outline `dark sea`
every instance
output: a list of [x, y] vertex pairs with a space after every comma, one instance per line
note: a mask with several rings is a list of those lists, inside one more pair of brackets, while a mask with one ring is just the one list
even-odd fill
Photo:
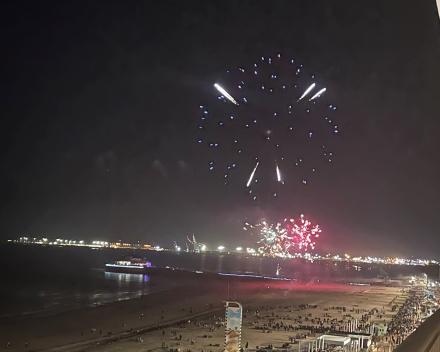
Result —
[[183, 284], [178, 278], [152, 277], [146, 275], [105, 272], [105, 263], [112, 262], [131, 255], [137, 256], [138, 253], [122, 250], [94, 250], [89, 248], [67, 247], [45, 247], [37, 245], [20, 245], [9, 244], [0, 246], [0, 266], [1, 270], [0, 301], [0, 323], [18, 319], [25, 319], [31, 316], [45, 316], [85, 307], [93, 307], [118, 301], [136, 298], [156, 292], [170, 289]]
[[21, 275], [23, 281], [28, 284], [10, 283], [1, 286], [0, 293], [0, 320], [11, 319], [17, 319], [32, 315], [43, 316], [50, 315], [74, 309], [86, 307], [93, 307], [117, 301], [137, 298], [155, 292], [168, 289], [174, 287], [174, 282], [165, 282], [165, 280], [152, 280], [148, 275], [116, 273], [109, 273], [102, 270], [92, 270], [88, 277], [71, 281], [67, 280], [45, 281], [39, 283], [28, 279], [27, 275]]

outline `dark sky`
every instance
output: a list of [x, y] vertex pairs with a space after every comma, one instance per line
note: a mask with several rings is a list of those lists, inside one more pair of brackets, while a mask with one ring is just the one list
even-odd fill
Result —
[[[439, 259], [440, 231], [440, 29], [435, 1], [258, 1], [202, 1], [17, 1], [1, 5], [0, 62], [1, 71], [0, 174], [0, 238], [36, 237], [143, 241], [170, 247], [175, 239], [182, 245], [186, 236], [192, 234], [212, 248], [222, 244], [231, 246], [252, 244], [252, 240], [241, 229], [244, 220], [262, 218], [276, 222], [283, 216], [303, 213], [321, 225], [324, 234], [318, 250], [353, 254], [418, 256]], [[314, 185], [286, 190], [288, 197], [279, 200], [255, 203], [235, 192], [229, 192], [212, 178], [193, 146], [195, 139], [195, 108], [212, 90], [212, 84], [226, 68], [249, 64], [262, 55], [272, 55], [279, 52], [296, 57], [319, 75], [339, 109], [338, 122], [341, 132], [335, 147], [338, 156], [331, 169], [320, 175]]]

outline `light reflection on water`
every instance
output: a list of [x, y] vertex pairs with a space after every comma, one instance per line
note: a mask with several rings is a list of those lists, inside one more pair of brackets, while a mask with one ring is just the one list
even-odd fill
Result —
[[18, 318], [31, 315], [43, 316], [56, 314], [62, 312], [87, 307], [94, 307], [111, 303], [117, 301], [121, 301], [136, 298], [149, 294], [158, 290], [166, 288], [163, 283], [160, 285], [152, 283], [148, 275], [138, 274], [114, 273], [98, 271], [92, 275], [92, 284], [79, 284], [75, 287], [68, 289], [64, 287], [53, 287], [46, 290], [36, 289], [31, 286], [11, 293], [8, 298], [12, 301], [7, 310], [2, 309], [2, 313], [0, 317], [4, 319]]
[[[104, 272], [104, 281], [106, 285], [112, 289], [98, 290], [87, 295], [86, 300], [86, 305], [90, 307], [93, 306], [97, 306], [110, 303], [116, 301], [128, 300], [129, 299], [138, 298], [151, 292], [150, 278], [146, 275], [138, 274], [120, 273]], [[77, 299], [84, 299], [83, 295], [80, 292], [76, 297]]]
[[118, 287], [130, 287], [130, 285], [137, 284], [141, 284], [145, 282], [149, 282], [150, 280], [149, 276], [147, 275], [139, 274], [119, 273], [109, 272], [105, 272], [105, 280], [108, 281], [114, 281], [117, 283]]

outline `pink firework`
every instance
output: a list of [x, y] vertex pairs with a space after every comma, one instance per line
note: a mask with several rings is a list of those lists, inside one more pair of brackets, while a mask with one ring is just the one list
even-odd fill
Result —
[[316, 240], [320, 237], [321, 230], [318, 225], [313, 225], [311, 221], [305, 219], [303, 214], [301, 214], [300, 219], [297, 223], [293, 218], [289, 219], [285, 219], [286, 227], [293, 241], [296, 245], [297, 249], [307, 251], [309, 248], [314, 249], [316, 244]]

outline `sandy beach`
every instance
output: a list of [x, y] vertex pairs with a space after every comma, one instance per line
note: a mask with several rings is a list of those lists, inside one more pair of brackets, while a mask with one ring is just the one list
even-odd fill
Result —
[[[46, 317], [33, 318], [2, 325], [0, 335], [0, 351], [78, 350], [83, 350], [88, 343], [105, 343], [118, 337], [123, 338], [135, 333], [136, 330], [146, 329], [177, 322], [191, 316], [199, 316], [203, 313], [208, 313], [218, 318], [223, 316], [223, 301], [229, 298], [236, 299], [249, 307], [259, 307], [267, 305], [297, 305], [301, 303], [336, 306], [355, 304], [368, 307], [385, 306], [398, 294], [399, 289], [376, 286], [352, 286], [345, 284], [308, 284], [269, 280], [251, 281], [211, 282], [198, 278], [188, 281], [186, 286], [145, 296], [139, 299], [117, 302], [103, 306], [77, 310]], [[168, 339], [157, 341], [155, 337], [159, 332], [163, 335], [163, 329], [146, 333], [142, 338], [145, 342], [138, 345], [148, 349], [161, 348], [162, 342], [169, 343]], [[128, 343], [130, 337], [99, 348], [115, 348], [116, 345]], [[218, 332], [221, 341], [223, 332]], [[242, 338], [246, 339], [245, 332]], [[217, 338], [209, 342], [215, 342]]]
[[[291, 337], [297, 334], [307, 332], [299, 330], [294, 332], [274, 329], [269, 333], [256, 328], [256, 325], [262, 325], [268, 322], [269, 317], [275, 317], [275, 321], [296, 325], [293, 320], [299, 316], [324, 317], [327, 312], [334, 318], [343, 319], [343, 314], [349, 314], [354, 318], [360, 318], [362, 313], [358, 314], [350, 310], [378, 308], [386, 312], [379, 318], [373, 318], [371, 322], [380, 323], [386, 323], [390, 321], [392, 316], [390, 301], [397, 296], [396, 304], [402, 304], [406, 297], [397, 288], [377, 287], [362, 288], [343, 285], [326, 285], [310, 287], [306, 285], [296, 284], [296, 290], [285, 290], [281, 285], [277, 285], [251, 298], [245, 305], [246, 312], [243, 318], [242, 347], [248, 346], [249, 350], [266, 347], [270, 344], [277, 348], [282, 348], [283, 344], [288, 343]], [[122, 339], [116, 342], [94, 349], [98, 352], [114, 352], [127, 351], [131, 352], [152, 351], [169, 351], [173, 350], [197, 352], [222, 352], [224, 347], [224, 327], [218, 323], [224, 316], [223, 310], [221, 315], [208, 315], [179, 327], [172, 327], [149, 332], [139, 336], [140, 340], [136, 338]], [[313, 337], [301, 340], [301, 344], [294, 345], [291, 351], [297, 351], [301, 345], [306, 348], [308, 341], [312, 341]], [[317, 305], [318, 309], [313, 307], [301, 310], [297, 310], [299, 304]], [[348, 308], [347, 313], [342, 313], [332, 307], [339, 307], [343, 306]], [[260, 312], [260, 317], [256, 318], [254, 313], [257, 308]]]

